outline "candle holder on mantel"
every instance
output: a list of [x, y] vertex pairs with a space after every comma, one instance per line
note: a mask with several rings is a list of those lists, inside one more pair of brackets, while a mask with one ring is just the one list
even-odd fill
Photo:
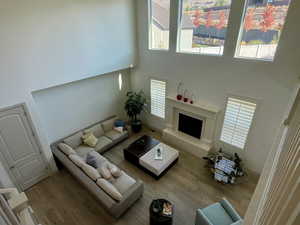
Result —
[[183, 84], [184, 83], [180, 82], [177, 87], [177, 96], [176, 97], [178, 101], [181, 101], [183, 98], [183, 91], [182, 90]]

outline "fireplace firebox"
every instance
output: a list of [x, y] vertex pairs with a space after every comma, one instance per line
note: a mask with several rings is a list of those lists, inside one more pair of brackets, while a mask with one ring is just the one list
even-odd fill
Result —
[[201, 139], [203, 124], [203, 120], [197, 119], [186, 115], [181, 113], [179, 113], [178, 124], [178, 130], [184, 133], [194, 137], [198, 139]]

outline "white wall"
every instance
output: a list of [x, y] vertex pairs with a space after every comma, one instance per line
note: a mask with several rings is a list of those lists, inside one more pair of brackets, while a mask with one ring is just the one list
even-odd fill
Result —
[[[0, 9], [0, 102], [0, 108], [24, 102], [28, 107], [43, 148], [48, 159], [52, 158], [49, 147], [49, 142], [45, 134], [45, 130], [38, 115], [35, 103], [30, 92], [83, 79], [126, 68], [131, 64], [135, 64], [135, 17], [133, 0], [21, 0], [1, 0]], [[0, 165], [0, 179], [6, 185], [10, 185], [8, 176]]]
[[119, 88], [119, 84], [118, 82], [119, 72], [112, 73], [91, 78], [35, 92], [33, 94], [34, 99], [48, 138], [51, 143], [76, 131], [96, 122], [104, 119], [113, 115], [118, 115], [120, 118], [125, 117], [123, 107], [125, 100], [127, 91], [129, 91], [130, 86], [130, 69], [121, 71], [123, 83], [121, 91]]
[[[227, 39], [225, 44], [224, 53], [222, 57], [176, 53], [177, 13], [178, 1], [171, 1], [170, 51], [149, 51], [147, 48], [148, 35], [147, 26], [147, 0], [137, 1], [138, 19], [139, 57], [138, 65], [132, 75], [132, 87], [135, 89], [143, 89], [149, 94], [149, 77], [155, 77], [168, 80], [168, 95], [175, 96], [178, 83], [182, 81], [188, 89], [194, 92], [197, 101], [204, 101], [224, 109], [225, 100], [227, 95], [231, 94], [250, 97], [260, 100], [260, 106], [257, 111], [257, 115], [250, 133], [246, 149], [241, 154], [246, 161], [246, 165], [251, 169], [257, 172], [261, 172], [269, 150], [274, 139], [275, 133], [281, 122], [297, 78], [299, 75], [299, 63], [300, 53], [298, 45], [299, 41], [300, 31], [296, 22], [298, 19], [298, 13], [296, 9], [300, 7], [300, 1], [293, 1], [290, 10], [280, 43], [279, 44], [278, 51], [274, 62], [254, 61], [233, 58], [243, 9], [243, 1], [233, 1], [230, 18]], [[150, 124], [158, 129], [163, 129], [165, 122], [151, 116], [147, 116], [146, 120]], [[220, 129], [222, 120], [218, 125], [218, 132]]]

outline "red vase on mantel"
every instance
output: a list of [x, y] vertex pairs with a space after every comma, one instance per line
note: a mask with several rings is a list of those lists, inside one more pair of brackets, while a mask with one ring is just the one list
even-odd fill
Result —
[[183, 97], [182, 95], [178, 94], [176, 98], [177, 98], [178, 101], [181, 101]]
[[192, 99], [194, 99], [194, 95], [192, 93], [190, 100], [190, 104], [194, 104], [194, 100]]
[[177, 87], [177, 96], [176, 97], [178, 101], [181, 101], [183, 98], [183, 93], [182, 88], [183, 84], [184, 83], [180, 82]]

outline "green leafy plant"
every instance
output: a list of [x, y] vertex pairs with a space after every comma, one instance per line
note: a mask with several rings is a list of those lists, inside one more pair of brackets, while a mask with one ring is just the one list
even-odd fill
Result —
[[143, 91], [135, 92], [130, 91], [130, 92], [127, 93], [127, 99], [125, 103], [125, 109], [128, 115], [132, 122], [136, 122], [139, 121], [138, 116], [144, 111], [146, 111], [146, 106], [147, 100], [145, 95]]

